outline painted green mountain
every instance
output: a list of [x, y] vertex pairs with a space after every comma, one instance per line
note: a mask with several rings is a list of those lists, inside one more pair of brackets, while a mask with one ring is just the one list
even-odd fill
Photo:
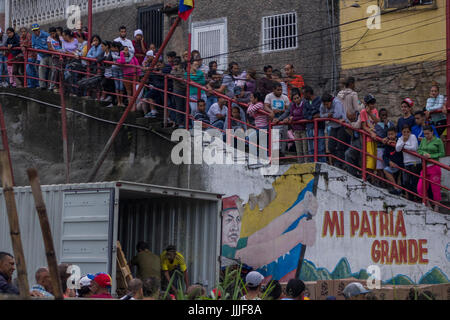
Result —
[[331, 275], [332, 277], [332, 279], [341, 279], [350, 278], [352, 275], [350, 266], [347, 260], [348, 259], [342, 258], [338, 263]]
[[419, 284], [436, 284], [447, 283], [450, 281], [449, 280], [446, 276], [439, 268], [435, 267], [433, 269], [423, 276], [421, 280], [420, 279]]
[[385, 282], [385, 284], [396, 285], [410, 285], [415, 284], [412, 280], [407, 277], [403, 275], [398, 275]]
[[[366, 270], [362, 269], [358, 272], [352, 273], [350, 265], [346, 258], [342, 258], [331, 273], [325, 268], [315, 266], [314, 263], [305, 259], [303, 262], [300, 275], [300, 279], [304, 281], [331, 280], [336, 279], [355, 278], [361, 280], [366, 280], [369, 276]], [[437, 284], [448, 283], [450, 282], [448, 278], [438, 267], [434, 267], [422, 277], [418, 284]], [[397, 275], [396, 276], [382, 283], [393, 285], [411, 285], [416, 284], [407, 275]]]

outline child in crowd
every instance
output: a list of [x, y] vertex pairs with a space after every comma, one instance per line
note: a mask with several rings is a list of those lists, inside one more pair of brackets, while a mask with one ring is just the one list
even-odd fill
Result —
[[248, 115], [254, 119], [255, 126], [259, 129], [263, 129], [267, 130], [269, 126], [269, 122], [275, 117], [273, 110], [268, 106], [264, 104], [264, 98], [262, 94], [258, 92], [251, 94], [251, 101], [247, 110]]
[[[120, 107], [125, 107], [123, 100], [124, 86], [122, 81], [123, 77], [123, 73], [121, 67], [117, 65], [112, 65], [112, 71], [113, 77], [115, 84], [115, 91], [117, 96], [118, 104], [116, 104]], [[119, 42], [114, 41], [111, 45], [111, 54], [113, 61], [113, 62], [118, 63], [117, 62], [120, 58], [120, 52], [122, 51], [123, 47], [121, 43]]]
[[[290, 114], [288, 120], [289, 122], [294, 121], [304, 120], [304, 109], [305, 101], [301, 99], [300, 94], [295, 90], [291, 98], [292, 102], [290, 106]], [[308, 154], [308, 140], [295, 140], [295, 145], [298, 159], [297, 159], [299, 163], [306, 163]], [[292, 127], [294, 134], [295, 139], [307, 139], [305, 124], [293, 124]]]
[[[384, 108], [380, 108], [379, 113], [380, 120], [375, 126], [375, 130], [376, 134], [379, 138], [384, 139], [385, 144], [388, 140], [388, 130], [392, 128], [396, 131], [396, 125], [392, 121], [388, 120], [388, 111]], [[378, 142], [377, 147], [377, 163], [376, 170], [382, 178], [385, 167], [389, 164], [385, 164], [383, 160], [378, 160], [383, 158], [385, 146], [382, 142]]]
[[[51, 66], [53, 67], [50, 72], [50, 79], [49, 90], [53, 90], [55, 93], [59, 93], [58, 85], [59, 81], [59, 73], [58, 69], [60, 66], [60, 60], [58, 55], [52, 55], [51, 60]], [[50, 35], [48, 36], [47, 41], [48, 49], [51, 51], [62, 52], [62, 42], [57, 32], [57, 28], [51, 27], [49, 30]]]
[[[417, 184], [419, 179], [418, 176], [421, 170], [421, 160], [415, 156], [410, 154], [406, 152], [403, 152], [404, 164], [405, 169], [410, 172], [411, 172], [417, 175], [410, 174], [412, 173], [403, 172], [403, 187], [413, 193], [417, 193]], [[396, 151], [400, 152], [404, 150], [412, 151], [416, 152], [418, 149], [418, 142], [416, 136], [411, 133], [411, 129], [408, 124], [404, 124], [402, 130], [402, 136], [398, 140], [396, 146]], [[409, 200], [413, 200], [418, 198], [416, 196], [412, 195], [408, 192], [406, 196]]]
[[206, 107], [206, 102], [202, 99], [201, 98], [198, 102], [198, 106], [197, 110], [194, 115], [194, 120], [203, 122], [202, 123], [202, 128], [204, 129], [208, 129], [210, 124], [210, 120], [208, 114], [207, 116]]
[[232, 129], [236, 130], [237, 129], [243, 129], [244, 131], [246, 130], [246, 126], [243, 122], [245, 121], [245, 119], [241, 119], [241, 109], [237, 106], [233, 106], [232, 109], [232, 119], [231, 123]]
[[[434, 129], [430, 126], [425, 126], [423, 129], [425, 137], [422, 141], [418, 150], [418, 153], [428, 159], [431, 159], [439, 162], [440, 158], [445, 156], [444, 146], [442, 140], [438, 138], [434, 135]], [[432, 181], [426, 183], [432, 192], [432, 197], [434, 201], [439, 202], [441, 201], [441, 192], [440, 188], [441, 182], [441, 168], [437, 165], [427, 162], [426, 171], [426, 178]], [[422, 170], [420, 179], [417, 186], [418, 194], [422, 196], [426, 192], [423, 187], [423, 180], [424, 174], [423, 170]], [[438, 211], [438, 206], [435, 202], [434, 209], [436, 211]], [[428, 200], [428, 205], [431, 206], [430, 202]]]
[[[424, 127], [428, 125], [426, 120], [426, 116], [424, 111], [418, 111], [414, 114], [415, 118], [415, 124], [412, 128], [412, 132], [416, 137], [418, 140], [419, 146], [424, 137]], [[434, 135], [439, 138], [439, 135], [436, 129], [432, 124], [431, 127], [433, 130]]]
[[377, 151], [377, 142], [374, 140], [376, 137], [375, 125], [380, 121], [377, 109], [375, 108], [376, 100], [373, 95], [369, 94], [364, 99], [365, 104], [365, 108], [361, 110], [360, 115], [361, 122], [363, 130], [367, 132], [370, 137], [366, 136], [366, 153], [367, 151], [366, 160], [366, 167], [367, 169], [376, 173]]
[[[134, 67], [128, 66], [123, 66], [122, 71], [124, 78], [124, 84], [126, 91], [127, 96], [130, 97], [133, 95], [133, 81], [138, 73], [138, 69]], [[122, 64], [130, 65], [139, 66], [139, 63], [136, 57], [130, 52], [128, 47], [124, 46], [122, 51], [120, 53], [120, 57], [117, 61], [117, 63]]]
[[[443, 95], [439, 94], [439, 85], [434, 81], [430, 91], [430, 96], [427, 100], [426, 109], [425, 107], [426, 113], [426, 118], [429, 119], [431, 118], [431, 124], [435, 126], [441, 126], [446, 125], [446, 120], [447, 108], [445, 104], [446, 99]], [[438, 134], [441, 135], [444, 133], [445, 127], [437, 129]], [[440, 113], [433, 113], [436, 111], [443, 111]]]
[[[397, 183], [395, 176], [399, 171], [399, 168], [403, 167], [403, 152], [397, 152], [395, 147], [397, 142], [397, 133], [395, 127], [391, 127], [387, 129], [387, 137], [386, 144], [383, 149], [383, 163], [385, 164], [384, 173], [387, 179], [394, 185], [398, 184]], [[396, 195], [400, 195], [403, 190], [393, 187], [389, 189], [389, 193]]]
[[400, 137], [402, 133], [403, 128], [405, 124], [409, 126], [411, 129], [415, 124], [415, 118], [412, 112], [414, 104], [413, 100], [409, 98], [405, 98], [402, 102], [401, 104], [401, 108], [403, 116], [402, 117], [398, 119], [397, 126], [398, 137]]

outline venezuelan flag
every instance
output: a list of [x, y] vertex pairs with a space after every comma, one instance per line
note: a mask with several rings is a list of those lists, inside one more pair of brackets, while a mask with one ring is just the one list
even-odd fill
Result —
[[178, 13], [181, 18], [186, 21], [189, 17], [193, 10], [195, 5], [194, 0], [180, 0], [179, 9], [179, 13]]

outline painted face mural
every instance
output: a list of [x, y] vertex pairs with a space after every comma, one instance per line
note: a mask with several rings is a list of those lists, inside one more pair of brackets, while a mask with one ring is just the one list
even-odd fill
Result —
[[[260, 199], [267, 198], [267, 194], [262, 193], [256, 196], [252, 196], [247, 204], [243, 206], [241, 215], [235, 203], [239, 201], [239, 197], [235, 196], [223, 199], [222, 251], [222, 256], [235, 261], [239, 261], [257, 270], [266, 277], [279, 280], [287, 276], [291, 277], [296, 272], [299, 265], [301, 266], [305, 251], [308, 246], [313, 246], [316, 238], [316, 225], [313, 219], [317, 212], [318, 204], [313, 192], [314, 179], [312, 175], [303, 181], [298, 183], [295, 188], [286, 188], [287, 184], [274, 182], [274, 198], [266, 203]], [[259, 203], [255, 206], [248, 203]]]

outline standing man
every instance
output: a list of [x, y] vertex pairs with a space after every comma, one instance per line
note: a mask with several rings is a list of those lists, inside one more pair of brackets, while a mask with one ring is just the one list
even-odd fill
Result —
[[50, 275], [48, 268], [44, 267], [42, 267], [37, 270], [35, 275], [36, 283], [36, 284], [32, 286], [31, 291], [35, 291], [39, 292], [42, 296], [47, 297], [53, 297], [53, 293], [52, 295], [53, 290]]
[[17, 287], [12, 284], [12, 275], [15, 270], [15, 262], [13, 257], [11, 254], [4, 252], [0, 252], [0, 294], [8, 294], [19, 295], [19, 291]]
[[226, 95], [230, 93], [233, 94], [235, 86], [236, 86], [236, 78], [238, 77], [239, 71], [239, 65], [235, 62], [231, 62], [228, 68], [228, 72], [223, 78], [221, 87], [217, 90], [216, 91]]
[[149, 248], [149, 243], [141, 241], [136, 245], [137, 254], [131, 261], [131, 266], [137, 266], [137, 278], [143, 280], [152, 277], [160, 278], [161, 272], [161, 261], [159, 256], [151, 252]]
[[126, 38], [127, 34], [127, 30], [125, 26], [121, 26], [119, 29], [119, 37], [113, 40], [116, 42], [120, 42], [124, 48], [126, 45], [129, 49], [130, 55], [134, 55], [135, 53], [135, 49], [133, 45], [132, 41]]
[[[39, 81], [35, 78], [38, 78], [38, 74], [35, 67], [36, 60], [37, 56], [36, 52], [28, 51], [26, 70], [24, 70], [26, 73], [28, 78], [27, 81], [27, 88], [39, 88]], [[22, 50], [24, 56], [27, 49], [32, 47], [32, 36], [24, 26], [20, 30], [20, 42]]]
[[113, 299], [113, 298], [109, 292], [109, 290], [111, 286], [111, 278], [108, 274], [104, 273], [100, 273], [95, 276], [95, 277], [91, 283], [90, 287], [93, 294], [89, 297], [91, 298], [104, 299]]
[[[44, 53], [37, 53], [37, 59], [39, 62], [39, 87], [44, 91], [47, 87], [47, 82], [44, 80], [48, 80], [48, 75], [50, 70], [51, 60], [51, 55]], [[48, 50], [48, 45], [47, 40], [50, 35], [45, 32], [40, 30], [40, 26], [37, 24], [33, 24], [31, 28], [33, 33], [32, 38], [32, 45], [33, 49]]]
[[[309, 86], [305, 86], [304, 89], [304, 116], [306, 120], [313, 120], [316, 118], [320, 118], [320, 109], [322, 102], [321, 97], [314, 95], [314, 90]], [[306, 123], [306, 128], [307, 138], [314, 138], [314, 123]], [[325, 139], [318, 139], [318, 155], [325, 155]], [[325, 137], [325, 122], [318, 122], [318, 137]], [[308, 140], [308, 147], [309, 155], [314, 155], [314, 140]], [[319, 157], [318, 160], [320, 162], [326, 162], [326, 157]]]
[[[167, 287], [170, 281], [174, 274], [175, 274], [172, 284], [171, 291], [175, 292], [179, 289], [184, 289], [189, 287], [189, 282], [186, 263], [184, 258], [182, 254], [177, 251], [175, 245], [169, 245], [166, 249], [161, 255], [161, 269], [164, 275], [163, 280], [165, 284], [165, 287]], [[178, 272], [180, 272], [184, 275], [183, 280]], [[179, 282], [181, 282], [181, 288], [179, 288]], [[184, 281], [185, 288], [183, 288], [183, 283]]]
[[[0, 50], [0, 80], [1, 86], [6, 87], [8, 86], [8, 78], [7, 63], [6, 65], [7, 60], [7, 56], [5, 55], [6, 51], [2, 50], [1, 52]], [[7, 36], [0, 27], [0, 47], [6, 47]]]
[[264, 71], [264, 75], [261, 79], [257, 80], [257, 92], [259, 92], [264, 96], [265, 96], [271, 93], [273, 85], [273, 81], [272, 77], [273, 67], [270, 65], [266, 65], [268, 66], [264, 66], [263, 71]]
[[338, 93], [337, 97], [342, 101], [347, 117], [348, 118], [352, 118], [357, 117], [357, 112], [359, 112], [365, 107], [359, 103], [358, 97], [355, 88], [355, 77], [348, 77], [345, 83], [345, 88]]
[[[290, 102], [288, 97], [282, 94], [282, 88], [281, 84], [277, 82], [273, 86], [273, 92], [267, 95], [265, 99], [264, 103], [266, 107], [270, 107], [273, 111], [275, 115], [274, 124], [276, 124], [279, 122], [279, 118], [282, 116], [289, 106]], [[284, 125], [277, 125], [272, 128], [280, 130], [280, 140], [284, 140], [287, 139], [287, 127]], [[285, 152], [286, 146], [286, 142], [280, 142], [280, 157]]]
[[[328, 144], [329, 152], [333, 155], [340, 159], [345, 160], [345, 152], [347, 149], [346, 145], [340, 142], [349, 143], [348, 135], [345, 130], [341, 123], [347, 121], [347, 119], [344, 108], [342, 102], [338, 99], [327, 93], [322, 96], [321, 117], [324, 118], [330, 118], [334, 119], [339, 120], [339, 122], [331, 121], [329, 123], [330, 131], [329, 135], [336, 139], [329, 139]], [[336, 161], [334, 158], [333, 162], [336, 166], [342, 169], [344, 168], [344, 164], [340, 161]]]
[[284, 81], [287, 85], [288, 91], [288, 95], [287, 95], [290, 99], [292, 96], [292, 89], [297, 89], [301, 96], [302, 89], [305, 85], [303, 77], [300, 75], [296, 75], [295, 72], [293, 64], [287, 64], [284, 69], [287, 77]]

